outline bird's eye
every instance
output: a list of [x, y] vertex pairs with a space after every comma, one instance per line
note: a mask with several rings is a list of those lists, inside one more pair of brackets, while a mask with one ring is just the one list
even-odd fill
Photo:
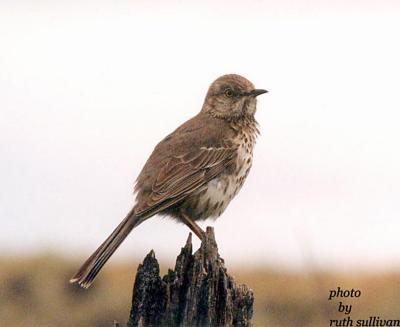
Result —
[[233, 97], [234, 93], [232, 89], [227, 89], [224, 91], [224, 95], [229, 98]]

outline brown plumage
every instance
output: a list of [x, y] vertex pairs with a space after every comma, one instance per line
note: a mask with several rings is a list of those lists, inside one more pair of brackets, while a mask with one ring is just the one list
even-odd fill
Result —
[[137, 178], [135, 189], [137, 193], [135, 206], [113, 232], [83, 265], [69, 282], [76, 282], [83, 287], [88, 288], [102, 267], [134, 227], [156, 214], [168, 215], [184, 223], [202, 240], [204, 233], [194, 221], [220, 216], [229, 203], [242, 186], [251, 166], [253, 148], [258, 131], [254, 115], [256, 108], [256, 97], [267, 91], [254, 88], [253, 84], [243, 77], [233, 74], [220, 77], [211, 84], [200, 113], [180, 126], [157, 145]]

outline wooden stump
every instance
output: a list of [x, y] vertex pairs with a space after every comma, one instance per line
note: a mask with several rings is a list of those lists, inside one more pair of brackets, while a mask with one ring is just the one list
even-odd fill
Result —
[[139, 265], [134, 285], [131, 311], [128, 323], [129, 327], [138, 326], [142, 327], [159, 326], [251, 326], [254, 299], [252, 291], [246, 285], [236, 285], [232, 277], [227, 274], [223, 259], [219, 256], [213, 228], [207, 227], [206, 238], [197, 252], [192, 255], [192, 240], [190, 234], [186, 244], [177, 258], [174, 270], [170, 270], [162, 279], [159, 274], [159, 265], [152, 250], [145, 258], [143, 264]]

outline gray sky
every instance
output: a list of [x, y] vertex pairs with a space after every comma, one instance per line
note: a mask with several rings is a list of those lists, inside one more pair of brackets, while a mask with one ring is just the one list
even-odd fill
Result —
[[[146, 4], [132, 1], [89, 2], [3, 1], [0, 6], [0, 246], [12, 253], [35, 253], [43, 250], [60, 251], [72, 256], [86, 257], [104, 240], [133, 204], [133, 182], [156, 143], [180, 124], [199, 111], [209, 84], [221, 74], [240, 73], [259, 87], [271, 91], [259, 99], [257, 116], [262, 132], [256, 148], [253, 168], [242, 190], [218, 221], [205, 223], [215, 226], [221, 253], [228, 262], [250, 265], [256, 262], [280, 266], [303, 268], [311, 257], [317, 266], [343, 268], [381, 268], [400, 265], [399, 153], [400, 83], [400, 6], [393, 1], [357, 2], [270, 1], [205, 3], [198, 5], [175, 2]], [[187, 237], [188, 229], [170, 220], [155, 217], [134, 230], [115, 257], [144, 256], [152, 247], [159, 257], [172, 259]]]

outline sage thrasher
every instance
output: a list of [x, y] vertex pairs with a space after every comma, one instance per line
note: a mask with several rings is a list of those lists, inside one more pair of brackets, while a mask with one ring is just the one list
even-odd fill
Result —
[[85, 288], [89, 287], [100, 270], [134, 227], [156, 214], [160, 214], [170, 216], [187, 225], [200, 239], [204, 239], [204, 232], [195, 221], [220, 216], [232, 199], [241, 188], [248, 174], [252, 164], [253, 149], [258, 131], [258, 125], [254, 117], [256, 110], [256, 97], [268, 91], [261, 89], [256, 89], [251, 82], [239, 75], [231, 74], [217, 78], [210, 86], [201, 110], [197, 115], [187, 121], [166, 137], [157, 145], [147, 161], [137, 179], [135, 188], [136, 196], [136, 204], [111, 234], [87, 260], [76, 274], [69, 280]]

